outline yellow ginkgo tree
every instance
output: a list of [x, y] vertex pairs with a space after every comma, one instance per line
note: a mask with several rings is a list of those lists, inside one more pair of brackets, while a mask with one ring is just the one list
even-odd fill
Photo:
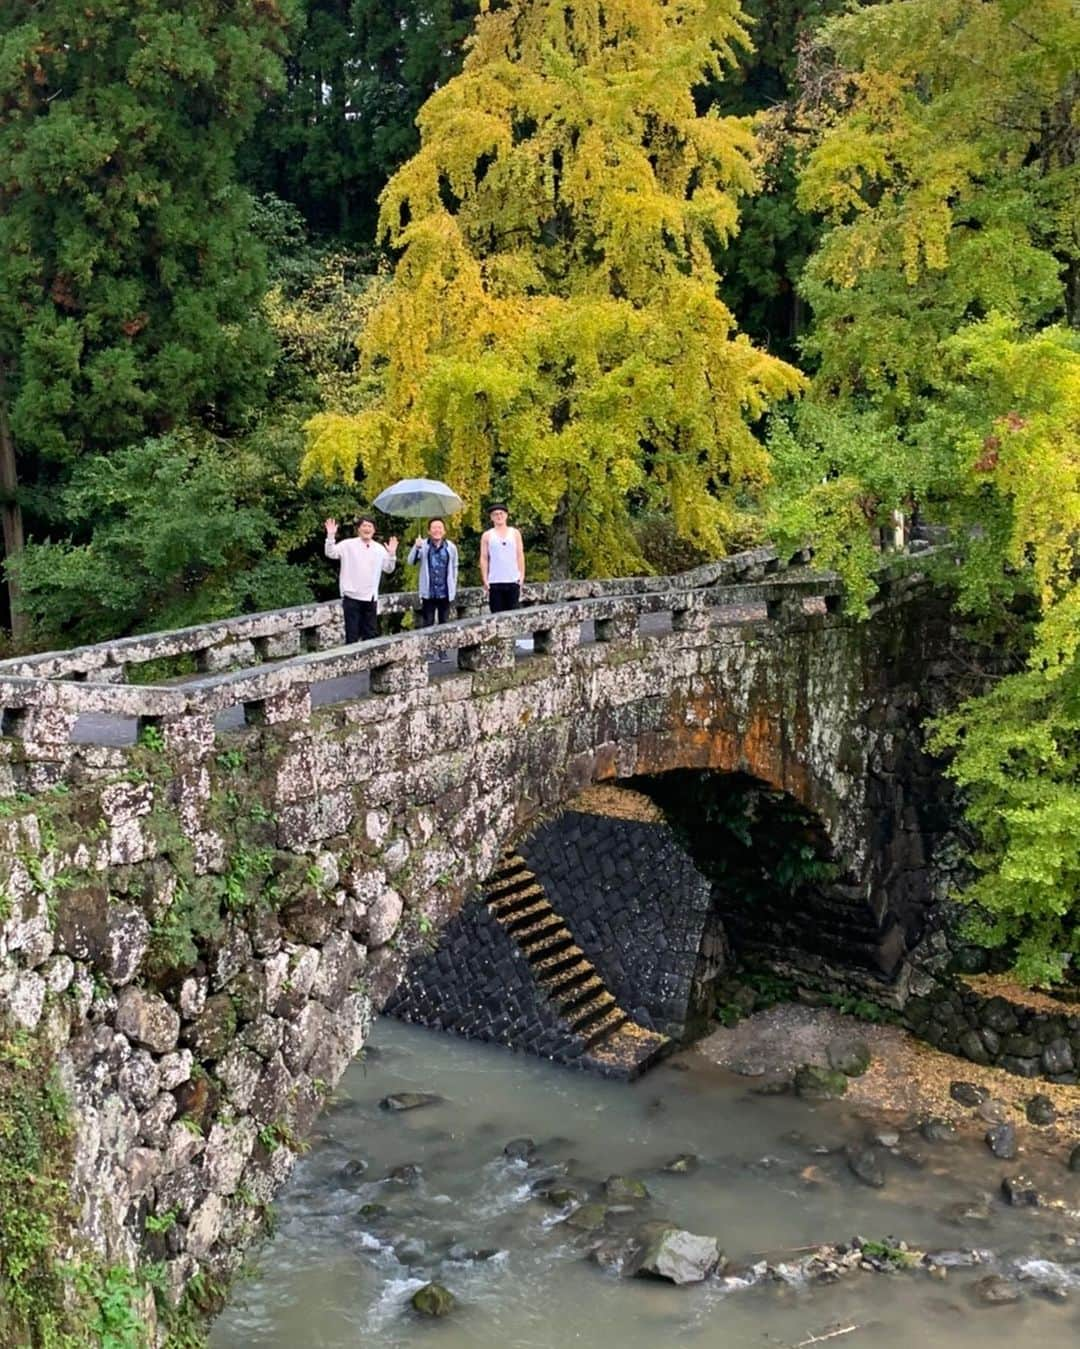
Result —
[[551, 526], [552, 572], [566, 572], [572, 545], [576, 565], [597, 575], [644, 565], [630, 528], [634, 509], [668, 508], [679, 536], [713, 552], [746, 526], [741, 512], [766, 474], [767, 457], [750, 426], [772, 402], [800, 389], [800, 374], [740, 336], [722, 297], [710, 250], [737, 231], [739, 198], [756, 189], [755, 145], [747, 122], [697, 111], [693, 90], [730, 67], [749, 38], [736, 0], [512, 0], [483, 6], [462, 72], [434, 94], [420, 112], [421, 150], [391, 179], [381, 199], [380, 231], [399, 258], [391, 283], [361, 336], [362, 370], [377, 377], [377, 393], [357, 415], [326, 411], [310, 422], [305, 472], [360, 477], [372, 493], [397, 475], [427, 473], [449, 480], [467, 500], [470, 523], [479, 523], [488, 493], [507, 494], [519, 515]]

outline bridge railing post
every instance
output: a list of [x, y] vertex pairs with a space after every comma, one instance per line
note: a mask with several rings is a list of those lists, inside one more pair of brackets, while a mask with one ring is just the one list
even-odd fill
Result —
[[768, 621], [788, 621], [801, 617], [803, 613], [802, 600], [798, 594], [782, 594], [766, 598], [766, 608]]
[[411, 653], [409, 658], [392, 660], [371, 667], [369, 676], [371, 692], [377, 694], [388, 694], [406, 692], [425, 686], [429, 681], [427, 661], [418, 653]]
[[311, 715], [311, 686], [307, 683], [296, 683], [277, 693], [262, 698], [244, 702], [244, 718], [247, 725], [269, 725], [289, 721], [307, 721]]
[[698, 592], [684, 592], [673, 597], [671, 610], [672, 632], [689, 634], [705, 632], [709, 627], [711, 616], [703, 595]]
[[479, 642], [459, 647], [457, 653], [458, 668], [463, 671], [474, 672], [512, 668], [515, 663], [515, 638], [495, 634]]
[[561, 658], [566, 657], [580, 646], [581, 625], [580, 620], [576, 618], [556, 621], [550, 625], [533, 630], [532, 635], [535, 654]]
[[595, 639], [598, 643], [620, 641], [630, 641], [638, 635], [639, 616], [636, 607], [628, 605], [614, 608], [608, 614], [596, 618], [594, 625]]

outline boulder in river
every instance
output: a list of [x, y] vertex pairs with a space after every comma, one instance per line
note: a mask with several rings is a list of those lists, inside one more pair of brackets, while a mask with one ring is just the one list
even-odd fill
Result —
[[427, 1257], [427, 1249], [425, 1243], [417, 1238], [408, 1238], [397, 1243], [394, 1247], [394, 1254], [399, 1263], [406, 1266], [413, 1266], [422, 1264]]
[[438, 1104], [443, 1102], [444, 1098], [436, 1094], [421, 1092], [404, 1091], [390, 1094], [382, 1099], [379, 1104], [382, 1109], [398, 1113]]
[[411, 1186], [417, 1184], [422, 1176], [422, 1170], [418, 1163], [406, 1163], [395, 1167], [388, 1173], [387, 1179], [399, 1184]]
[[608, 1178], [605, 1183], [604, 1189], [606, 1198], [610, 1201], [616, 1203], [623, 1203], [647, 1199], [650, 1193], [644, 1183], [633, 1178], [615, 1175]]
[[432, 1317], [444, 1317], [455, 1307], [457, 1301], [454, 1295], [441, 1284], [433, 1282], [425, 1285], [414, 1292], [410, 1300], [415, 1311], [421, 1315]]
[[1016, 1158], [1018, 1150], [1015, 1126], [1008, 1122], [1004, 1122], [993, 1126], [985, 1133], [985, 1142], [994, 1156], [1002, 1160], [1012, 1160]]
[[358, 1212], [360, 1217], [366, 1221], [377, 1221], [389, 1215], [390, 1210], [387, 1205], [376, 1202], [369, 1202], [360, 1206]]
[[957, 1103], [970, 1107], [976, 1107], [986, 1100], [989, 1094], [986, 1088], [966, 1081], [955, 1081], [950, 1084], [950, 1095]]
[[1026, 1104], [1026, 1117], [1029, 1122], [1038, 1126], [1045, 1126], [1054, 1123], [1057, 1118], [1057, 1111], [1051, 1099], [1042, 1093], [1033, 1096]]
[[1068, 1169], [1073, 1172], [1080, 1172], [1080, 1145], [1076, 1145], [1071, 1152], [1068, 1161]]
[[537, 1196], [553, 1206], [560, 1208], [582, 1203], [585, 1197], [581, 1191], [565, 1185], [554, 1184], [543, 1187], [536, 1192]]
[[1035, 1207], [1039, 1205], [1039, 1194], [1032, 1181], [1023, 1175], [1016, 1175], [1003, 1178], [1001, 1185], [1002, 1193], [1007, 1202], [1014, 1207]]
[[863, 1039], [839, 1037], [829, 1041], [826, 1048], [826, 1052], [829, 1064], [832, 1069], [849, 1077], [858, 1077], [865, 1073], [871, 1062], [871, 1055], [869, 1047]]
[[795, 1077], [795, 1090], [801, 1098], [811, 1100], [827, 1100], [842, 1096], [847, 1092], [848, 1078], [844, 1073], [810, 1064], [806, 1064], [799, 1068]]
[[978, 1196], [973, 1199], [958, 1201], [947, 1206], [941, 1214], [944, 1220], [954, 1225], [985, 1225], [991, 1221], [991, 1210], [989, 1196]]
[[503, 1148], [503, 1155], [510, 1160], [528, 1160], [535, 1151], [536, 1145], [532, 1138], [524, 1137], [510, 1140]]
[[685, 1153], [677, 1156], [663, 1165], [663, 1171], [676, 1174], [686, 1174], [696, 1170], [699, 1163], [698, 1157], [694, 1154]]
[[881, 1157], [878, 1151], [871, 1146], [851, 1145], [845, 1151], [848, 1168], [860, 1182], [874, 1188], [882, 1188], [885, 1184], [885, 1173]]
[[957, 1138], [955, 1127], [948, 1121], [937, 1118], [931, 1118], [924, 1121], [920, 1126], [920, 1132], [923, 1138], [930, 1142], [955, 1142]]
[[476, 1263], [485, 1262], [495, 1257], [498, 1253], [497, 1248], [477, 1248], [471, 1247], [464, 1243], [456, 1242], [447, 1249], [447, 1259], [452, 1262], [459, 1263]]
[[697, 1235], [668, 1224], [652, 1223], [640, 1229], [626, 1267], [627, 1274], [660, 1278], [681, 1285], [703, 1281], [716, 1269], [722, 1257], [715, 1238]]
[[992, 1274], [980, 1280], [974, 1286], [974, 1294], [981, 1302], [991, 1305], [1003, 1305], [1018, 1302], [1023, 1294], [1014, 1282], [1000, 1275]]
[[578, 1231], [588, 1232], [597, 1231], [603, 1227], [607, 1219], [608, 1211], [604, 1203], [594, 1202], [582, 1205], [569, 1214], [564, 1221], [566, 1226]]

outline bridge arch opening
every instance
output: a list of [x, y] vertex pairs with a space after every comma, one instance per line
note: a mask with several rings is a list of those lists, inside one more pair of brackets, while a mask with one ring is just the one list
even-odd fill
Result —
[[835, 967], [849, 964], [867, 978], [880, 978], [880, 926], [831, 844], [823, 821], [792, 795], [746, 773], [681, 769], [591, 786], [539, 821], [505, 851], [494, 872], [444, 929], [434, 950], [415, 955], [385, 1009], [395, 1016], [618, 1075], [634, 1076], [668, 1048], [706, 1032], [718, 1001], [718, 987], [739, 961], [757, 964], [809, 983], [833, 984]]

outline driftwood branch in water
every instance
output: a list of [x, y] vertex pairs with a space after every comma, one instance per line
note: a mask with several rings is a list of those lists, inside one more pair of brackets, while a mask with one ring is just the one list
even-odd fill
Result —
[[853, 1324], [833, 1329], [825, 1332], [820, 1335], [811, 1335], [797, 1344], [794, 1349], [803, 1349], [807, 1346], [814, 1345], [846, 1335], [855, 1331], [860, 1328], [857, 1324]]

